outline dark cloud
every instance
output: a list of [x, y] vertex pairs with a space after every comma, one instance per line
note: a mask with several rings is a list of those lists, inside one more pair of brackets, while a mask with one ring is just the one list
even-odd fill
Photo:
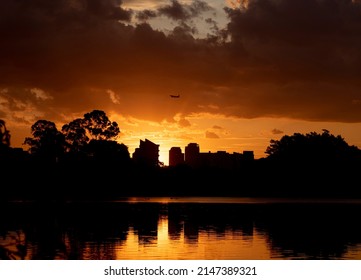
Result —
[[172, 0], [170, 5], [167, 5], [162, 7], [158, 10], [161, 15], [163, 15], [167, 16], [172, 19], [177, 20], [184, 20], [190, 18], [191, 15], [190, 14], [177, 0]]
[[2, 40], [7, 43], [0, 45], [2, 64], [0, 68], [2, 75], [1, 82], [15, 83], [27, 85], [38, 84], [42, 85], [48, 83], [54, 86], [54, 81], [59, 79], [59, 86], [62, 87], [79, 81], [80, 75], [79, 70], [91, 68], [97, 60], [101, 60], [105, 50], [107, 56], [112, 56], [122, 49], [122, 42], [127, 31], [125, 25], [119, 23], [118, 20], [129, 19], [130, 13], [119, 7], [121, 1], [103, 0], [47, 1], [17, 1], [3, 0], [0, 5], [0, 27]]
[[276, 129], [272, 129], [271, 133], [272, 131], [272, 134], [278, 135], [276, 134], [281, 134], [285, 133], [281, 130], [274, 128]]
[[361, 5], [350, 0], [333, 1], [329, 0], [322, 1], [314, 0], [296, 0], [292, 1], [282, 0], [255, 0], [249, 2], [249, 7], [245, 10], [226, 9], [230, 19], [228, 26], [228, 31], [234, 45], [247, 49], [248, 54], [264, 64], [271, 66], [282, 74], [295, 79], [327, 80], [332, 76], [338, 79], [343, 79], [361, 68], [361, 56], [356, 50], [361, 46], [361, 38], [359, 34], [361, 27]]
[[[361, 3], [348, 0], [251, 0], [240, 9], [225, 9], [229, 22], [225, 29], [220, 29], [215, 21], [209, 18], [205, 22], [211, 25], [212, 37], [198, 39], [191, 21], [210, 11], [210, 7], [204, 1], [194, 1], [189, 4], [181, 4], [175, 0], [157, 9], [136, 14], [139, 20], [162, 15], [176, 21], [174, 27], [166, 26], [167, 32], [155, 29], [149, 24], [130, 25], [132, 11], [124, 9], [121, 1], [105, 0], [57, 0], [51, 1], [1, 0], [0, 5], [0, 86], [2, 95], [1, 108], [6, 108], [6, 112], [26, 112], [32, 108], [51, 121], [61, 120], [72, 112], [82, 112], [97, 108], [104, 110], [115, 110], [124, 114], [155, 120], [172, 119], [178, 112], [185, 116], [195, 113], [206, 112], [244, 118], [271, 117], [285, 117], [310, 120], [357, 122], [361, 121], [361, 83], [359, 76], [361, 69]], [[174, 91], [182, 93], [179, 102], [170, 104], [169, 93]], [[38, 95], [31, 94], [30, 90], [36, 88], [42, 91]], [[46, 99], [42, 92], [53, 98]], [[109, 92], [113, 92], [113, 98], [109, 98]]]
[[206, 138], [217, 139], [220, 137], [215, 133], [210, 131], [206, 131], [206, 136], [205, 134]]
[[187, 44], [192, 43], [190, 44], [194, 44], [194, 40], [193, 35], [198, 32], [196, 28], [189, 25], [184, 22], [181, 22], [179, 25], [174, 28], [170, 34], [170, 38], [171, 37], [175, 38], [178, 42], [182, 42]]
[[178, 125], [181, 127], [190, 127], [191, 125], [191, 124], [187, 119], [183, 118], [178, 121]]
[[214, 33], [218, 33], [219, 31], [217, 20], [216, 22], [215, 20], [211, 18], [207, 18], [206, 17], [205, 22], [211, 26], [210, 28]]
[[[254, 117], [260, 113], [269, 116], [283, 116], [313, 120], [330, 120], [337, 119], [345, 121], [355, 121], [360, 120], [359, 107], [351, 105], [351, 100], [356, 99], [360, 94], [360, 83], [356, 75], [361, 71], [361, 55], [357, 50], [361, 48], [361, 39], [358, 35], [361, 31], [361, 5], [350, 0], [333, 1], [329, 0], [320, 1], [316, 0], [254, 0], [249, 2], [247, 9], [225, 9], [230, 19], [227, 29], [230, 40], [229, 49], [234, 67], [244, 70], [238, 80], [247, 85], [247, 91], [254, 96], [250, 97], [247, 108], [256, 108]], [[250, 91], [250, 85], [254, 86], [254, 91]], [[244, 114], [252, 116], [251, 112]]]
[[125, 10], [121, 8], [122, 2], [121, 0], [107, 0], [103, 1], [97, 0], [87, 0], [85, 3], [86, 10], [89, 10], [91, 13], [103, 18], [110, 19], [122, 20], [126, 21], [130, 21], [132, 12], [130, 11]]
[[176, 0], [171, 0], [171, 4], [163, 6], [158, 9], [159, 14], [162, 15], [166, 16], [174, 20], [184, 21], [192, 18], [197, 17], [204, 12], [208, 12], [214, 9], [206, 3], [206, 2], [198, 0], [193, 1], [191, 4], [182, 4]]
[[144, 10], [136, 13], [136, 18], [140, 21], [148, 21], [150, 19], [157, 17], [157, 12], [152, 10]]
[[223, 127], [216, 125], [215, 125], [211, 128], [219, 130], [223, 130]]
[[65, 28], [72, 24], [74, 28], [80, 28], [85, 25], [95, 24], [100, 21], [105, 20], [116, 20], [129, 21], [133, 12], [125, 10], [121, 7], [122, 1], [118, 0], [56, 0], [52, 1], [40, 0], [31, 1], [21, 0], [16, 1], [4, 0], [0, 2], [1, 25], [1, 30], [14, 35], [15, 37], [28, 32], [32, 33], [31, 35], [39, 34], [55, 27], [61, 31], [61, 23], [65, 24]]
[[197, 17], [203, 13], [206, 12], [215, 10], [207, 3], [207, 2], [199, 0], [195, 0], [188, 6], [190, 11], [190, 12], [193, 17]]

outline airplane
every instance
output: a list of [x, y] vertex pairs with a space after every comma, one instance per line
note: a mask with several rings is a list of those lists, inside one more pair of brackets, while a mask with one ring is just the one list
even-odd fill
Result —
[[179, 98], [180, 96], [180, 94], [176, 95], [170, 95], [171, 98]]

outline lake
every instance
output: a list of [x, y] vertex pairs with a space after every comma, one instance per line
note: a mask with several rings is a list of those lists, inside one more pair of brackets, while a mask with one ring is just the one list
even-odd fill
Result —
[[361, 212], [361, 200], [320, 200], [210, 197], [135, 197], [101, 202], [82, 201], [74, 202], [9, 202], [1, 204], [2, 220], [0, 227], [0, 259], [61, 259], [106, 260], [131, 259], [144, 260], [230, 260], [234, 259], [255, 260], [280, 259], [307, 259], [311, 260], [328, 259], [361, 260], [361, 228], [359, 224], [359, 216]]

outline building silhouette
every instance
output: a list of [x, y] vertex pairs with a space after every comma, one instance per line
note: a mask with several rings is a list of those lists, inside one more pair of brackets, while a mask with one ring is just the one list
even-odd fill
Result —
[[182, 164], [184, 164], [185, 160], [184, 157], [184, 153], [182, 153], [182, 151], [180, 147], [172, 147], [169, 151], [169, 166], [176, 166]]
[[180, 147], [172, 147], [169, 152], [169, 166], [175, 166], [184, 162], [185, 164], [190, 166], [194, 168], [207, 167], [213, 167], [217, 168], [230, 169], [239, 168], [248, 163], [254, 160], [254, 151], [245, 151], [242, 153], [237, 153], [235, 152], [231, 154], [224, 151], [218, 151], [214, 153], [208, 152], [200, 152], [199, 144], [195, 143], [189, 143], [185, 148], [185, 153], [183, 154]]
[[207, 153], [200, 153], [197, 167], [210, 167], [226, 169], [231, 169], [240, 168], [249, 162], [254, 160], [253, 151], [247, 151], [247, 153], [228, 153], [224, 151], [218, 151], [214, 153], [209, 152]]
[[190, 166], [195, 167], [197, 167], [199, 164], [199, 159], [200, 149], [198, 144], [196, 143], [189, 143], [185, 148], [185, 163]]
[[133, 160], [137, 163], [149, 166], [159, 166], [159, 145], [152, 142], [147, 139], [143, 140], [145, 141], [141, 140], [138, 148], [136, 148], [132, 156]]

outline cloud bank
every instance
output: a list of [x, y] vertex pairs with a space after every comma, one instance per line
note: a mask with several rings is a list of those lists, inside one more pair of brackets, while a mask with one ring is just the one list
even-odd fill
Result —
[[[225, 6], [223, 12], [228, 22], [225, 28], [219, 28], [217, 22], [204, 15], [214, 9], [207, 2], [198, 0], [185, 3], [174, 0], [140, 11], [125, 8], [121, 0], [56, 0], [52, 1], [2, 0], [0, 4], [0, 59], [0, 116], [5, 119], [16, 118], [23, 121], [31, 121], [29, 113], [54, 121], [65, 121], [68, 114], [82, 113], [94, 109], [101, 109], [139, 118], [158, 121], [172, 118], [178, 114], [185, 116], [196, 113], [210, 113], [239, 118], [282, 117], [315, 121], [361, 122], [361, 81], [358, 76], [361, 71], [361, 2], [348, 0], [256, 0], [242, 1], [241, 5]], [[193, 24], [196, 18], [210, 27], [207, 36], [197, 37]], [[153, 27], [147, 20], [168, 17], [174, 23], [161, 29]], [[168, 95], [176, 92], [182, 94], [179, 100], [170, 99]]]

